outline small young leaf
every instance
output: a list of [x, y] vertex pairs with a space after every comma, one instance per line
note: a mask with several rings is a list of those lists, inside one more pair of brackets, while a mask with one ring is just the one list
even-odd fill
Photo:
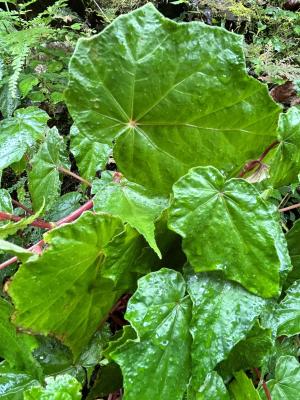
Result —
[[274, 207], [263, 200], [254, 186], [241, 179], [233, 179], [227, 180], [219, 171], [212, 167], [198, 167], [192, 169], [173, 186], [174, 198], [170, 208], [169, 227], [183, 237], [183, 248], [191, 264], [196, 271], [221, 270], [227, 278], [237, 281], [250, 291], [264, 297], [272, 297], [279, 294], [279, 286], [280, 270], [289, 268], [289, 259], [286, 242], [276, 217]]
[[111, 151], [111, 147], [96, 140], [96, 138], [83, 133], [77, 129], [76, 125], [72, 125], [70, 132], [71, 140], [70, 145], [70, 149], [74, 156], [81, 176], [88, 180], [92, 180], [95, 176], [97, 171], [104, 169], [109, 157]]
[[58, 198], [60, 193], [60, 186], [61, 184], [59, 176], [59, 167], [70, 168], [70, 164], [66, 152], [66, 148], [63, 139], [59, 134], [55, 127], [48, 131], [45, 140], [40, 147], [40, 148], [32, 160], [32, 169], [29, 174], [29, 190], [31, 195], [33, 207], [36, 210], [40, 208], [43, 201], [45, 201], [46, 206], [46, 210], [49, 210]]
[[13, 213], [13, 209], [11, 197], [9, 193], [6, 189], [0, 189], [0, 211], [6, 212], [11, 214]]
[[1, 170], [16, 162], [20, 161], [28, 149], [38, 140], [43, 139], [43, 134], [46, 128], [49, 117], [45, 111], [35, 107], [28, 107], [23, 109], [19, 109], [14, 113], [14, 117], [6, 118], [0, 122], [0, 170]]

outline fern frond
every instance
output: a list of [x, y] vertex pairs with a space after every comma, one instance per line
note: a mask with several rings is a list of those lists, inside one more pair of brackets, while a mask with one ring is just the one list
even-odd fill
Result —
[[23, 48], [19, 53], [13, 60], [12, 64], [13, 72], [9, 79], [9, 93], [13, 99], [17, 98], [18, 96], [17, 87], [20, 75], [26, 60], [26, 59], [30, 52], [30, 47], [28, 44], [23, 46]]

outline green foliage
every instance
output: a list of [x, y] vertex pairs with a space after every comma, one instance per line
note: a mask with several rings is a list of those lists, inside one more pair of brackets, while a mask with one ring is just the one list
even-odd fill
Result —
[[[11, 400], [81, 399], [168, 400], [260, 400], [271, 396], [273, 400], [296, 400], [299, 392], [299, 304], [299, 229], [297, 205], [281, 219], [278, 209], [299, 201], [300, 143], [300, 113], [296, 106], [285, 112], [269, 97], [267, 86], [246, 74], [242, 38], [219, 27], [211, 27], [198, 22], [180, 23], [164, 18], [151, 3], [118, 18], [95, 37], [79, 39], [69, 66], [70, 78], [65, 94], [68, 55], [65, 46], [54, 54], [51, 45], [54, 39], [73, 46], [76, 38], [91, 33], [65, 6], [66, 2], [61, 0], [44, 10], [28, 11], [35, 0], [26, 3], [8, 2], [12, 10], [0, 11], [0, 47], [5, 46], [0, 71], [2, 78], [0, 98], [0, 165], [2, 181], [0, 192], [0, 237], [8, 237], [8, 241], [0, 240], [1, 259], [0, 338], [0, 398]], [[259, 10], [242, 2], [219, 2], [218, 12], [250, 27]], [[110, 3], [116, 14], [141, 2]], [[168, 4], [188, 11], [192, 4]], [[102, 3], [93, 2], [103, 21]], [[8, 268], [16, 259], [7, 260], [11, 254], [21, 263]]]

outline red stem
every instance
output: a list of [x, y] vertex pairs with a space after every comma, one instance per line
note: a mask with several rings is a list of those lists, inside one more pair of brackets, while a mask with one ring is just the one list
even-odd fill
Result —
[[283, 212], [288, 211], [293, 209], [298, 208], [300, 207], [300, 203], [296, 203], [298, 204], [294, 204], [290, 206], [279, 209], [279, 212]]
[[18, 207], [21, 208], [27, 212], [27, 213], [32, 215], [33, 213], [33, 211], [21, 203], [16, 200], [12, 199], [12, 203]]
[[69, 170], [63, 167], [58, 167], [58, 170], [62, 173], [71, 176], [82, 183], [90, 187], [92, 186], [90, 182], [80, 176]]
[[[40, 220], [36, 219], [38, 220], [33, 221], [30, 225], [44, 229], [51, 229], [54, 227], [53, 223], [45, 222], [47, 221]], [[0, 212], [0, 220], [8, 220], [16, 222], [23, 220], [23, 218], [7, 213], [4, 212]]]
[[[67, 217], [63, 218], [55, 223], [51, 223], [51, 228], [50, 226], [49, 230], [54, 228], [54, 227], [63, 225], [63, 224], [72, 222], [76, 220], [83, 212], [88, 210], [92, 208], [93, 204], [92, 200], [90, 200], [87, 202], [78, 209], [69, 215]], [[16, 262], [18, 257], [14, 257], [0, 264], [0, 270], [1, 270]], [[44, 244], [43, 240], [42, 240], [37, 243], [28, 249], [29, 250], [35, 252], [40, 253], [41, 246]]]
[[259, 164], [260, 165], [262, 161], [273, 148], [277, 146], [280, 142], [279, 141], [275, 141], [269, 145], [263, 152], [259, 157], [258, 159], [249, 161], [250, 162], [246, 163], [242, 170], [239, 174], [238, 177], [242, 177], [248, 172], [249, 172], [254, 169], [257, 164]]
[[258, 379], [262, 381], [262, 386], [266, 396], [267, 400], [272, 400], [271, 394], [267, 385], [265, 381], [261, 376], [261, 374], [258, 368], [254, 368], [254, 370], [258, 378]]

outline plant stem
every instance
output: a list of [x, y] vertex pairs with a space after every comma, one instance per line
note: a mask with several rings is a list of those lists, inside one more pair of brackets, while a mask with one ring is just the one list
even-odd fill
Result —
[[90, 187], [92, 186], [91, 183], [78, 175], [67, 169], [63, 167], [58, 167], [58, 170], [62, 173], [71, 176], [82, 183]]
[[27, 212], [27, 213], [32, 215], [33, 213], [34, 212], [27, 207], [21, 203], [16, 200], [12, 199], [12, 203], [18, 207], [21, 208]]
[[[51, 223], [41, 220], [38, 219], [29, 224], [30, 225], [44, 229], [51, 229], [54, 227], [53, 223]], [[0, 220], [8, 220], [16, 222], [22, 221], [23, 219], [24, 218], [20, 217], [4, 212], [0, 212]]]
[[270, 151], [280, 143], [278, 140], [276, 140], [267, 147], [259, 157], [258, 159], [249, 161], [250, 162], [246, 163], [242, 170], [239, 174], [238, 177], [242, 177], [247, 173], [254, 169], [257, 164], [261, 164], [263, 159], [265, 158]]
[[267, 385], [265, 381], [262, 377], [260, 372], [258, 368], [254, 368], [254, 370], [258, 378], [262, 383], [262, 386], [266, 396], [267, 400], [272, 400], [271, 394]]
[[[66, 217], [54, 223], [52, 221], [50, 229], [49, 230], [53, 229], [55, 227], [63, 225], [63, 224], [75, 221], [83, 212], [88, 210], [92, 208], [93, 204], [92, 200], [88, 200], [85, 204], [75, 211]], [[0, 264], [0, 270], [1, 270], [16, 262], [18, 260], [16, 256]], [[37, 243], [28, 249], [29, 250], [34, 252], [37, 250], [40, 250], [36, 252], [40, 253], [41, 246], [44, 244], [43, 240], [42, 240]]]
[[282, 212], [288, 211], [293, 209], [298, 208], [300, 207], [300, 203], [296, 203], [298, 204], [294, 204], [290, 206], [282, 208], [277, 211]]

